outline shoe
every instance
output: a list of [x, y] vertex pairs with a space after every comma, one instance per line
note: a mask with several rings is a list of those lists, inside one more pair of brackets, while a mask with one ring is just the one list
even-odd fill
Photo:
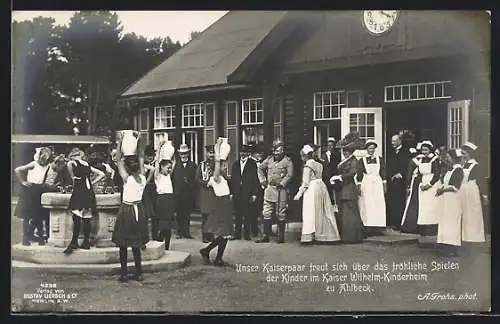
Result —
[[202, 257], [203, 262], [205, 265], [209, 265], [210, 263], [210, 261], [209, 252], [204, 249], [200, 249], [199, 251]]
[[66, 255], [69, 255], [73, 253], [75, 249], [76, 250], [74, 247], [70, 246], [69, 246], [62, 252]]
[[85, 241], [85, 239], [81, 246], [81, 249], [89, 250], [90, 248], [90, 243], [89, 241]]
[[222, 267], [226, 265], [226, 263], [221, 259], [218, 259], [214, 260], [214, 261], [213, 265], [216, 266]]
[[184, 237], [187, 239], [194, 239], [194, 237], [189, 234], [186, 236]]
[[128, 277], [125, 275], [121, 275], [118, 279], [118, 281], [123, 283], [128, 282]]
[[142, 245], [141, 248], [141, 250], [144, 250], [142, 251], [146, 250], [147, 246], [146, 245]]
[[24, 246], [30, 246], [31, 244], [29, 240], [25, 240], [27, 241], [23, 241], [22, 244]]

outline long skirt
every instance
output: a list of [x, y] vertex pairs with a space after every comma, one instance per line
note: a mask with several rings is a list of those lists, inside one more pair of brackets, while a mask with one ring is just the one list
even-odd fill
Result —
[[436, 191], [441, 186], [440, 182], [436, 182], [433, 186], [425, 191], [422, 191], [419, 185], [418, 192], [418, 214], [417, 225], [434, 225], [438, 223], [437, 219], [440, 213], [441, 201], [442, 196], [436, 197]]
[[122, 203], [118, 213], [112, 236], [112, 242], [121, 247], [143, 247], [149, 240], [148, 225], [148, 221], [145, 215], [144, 207], [142, 203], [138, 203], [134, 205]]
[[21, 186], [19, 193], [18, 200], [15, 211], [15, 215], [19, 218], [24, 219], [27, 221], [31, 220], [36, 221], [42, 220], [48, 212], [48, 210], [44, 209], [41, 204], [41, 196], [44, 191], [42, 184], [32, 184], [32, 186], [30, 187]]
[[158, 194], [156, 200], [156, 207], [155, 218], [158, 222], [159, 230], [162, 231], [171, 231], [174, 222], [175, 204], [175, 198], [174, 194]]
[[361, 218], [365, 227], [386, 227], [386, 209], [385, 198], [382, 179], [377, 175], [365, 174], [361, 183], [361, 196], [358, 200]]
[[418, 233], [418, 227], [417, 223], [418, 219], [418, 206], [419, 208], [418, 196], [420, 180], [413, 176], [410, 185], [410, 192], [407, 198], [402, 220], [401, 225], [401, 231], [405, 233], [411, 233], [415, 234]]
[[462, 233], [461, 229], [462, 223], [461, 217], [462, 211], [460, 200], [460, 194], [456, 192], [445, 192], [442, 196], [442, 212], [439, 216], [438, 225], [437, 243], [459, 246], [461, 245], [461, 237]]
[[341, 228], [343, 229], [340, 234], [342, 242], [353, 243], [361, 242], [363, 238], [364, 230], [363, 225], [359, 211], [359, 208], [357, 199], [352, 200], [341, 200], [339, 205], [340, 219], [342, 224]]
[[229, 196], [218, 197], [214, 195], [213, 197], [214, 201], [211, 209], [209, 212], [207, 220], [203, 229], [203, 233], [212, 234], [215, 236], [213, 237], [222, 236], [226, 237], [233, 234], [233, 210], [232, 203]]
[[326, 185], [321, 179], [317, 179], [310, 182], [308, 189], [304, 192], [302, 218], [303, 218], [301, 242], [311, 242], [314, 240], [322, 242], [331, 242], [340, 240], [339, 234], [334, 216], [334, 210]]
[[485, 237], [484, 224], [482, 207], [480, 194], [478, 184], [474, 181], [468, 181], [462, 185], [459, 192], [462, 205], [462, 240], [468, 242], [485, 242]]
[[156, 190], [154, 184], [148, 183], [145, 187], [143, 194], [142, 202], [144, 206], [146, 218], [149, 219], [153, 219], [155, 215], [155, 210]]

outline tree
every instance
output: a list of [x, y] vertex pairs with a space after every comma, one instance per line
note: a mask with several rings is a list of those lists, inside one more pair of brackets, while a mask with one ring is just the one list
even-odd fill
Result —
[[197, 37], [202, 33], [198, 31], [192, 31], [190, 34], [190, 41], [194, 40]]

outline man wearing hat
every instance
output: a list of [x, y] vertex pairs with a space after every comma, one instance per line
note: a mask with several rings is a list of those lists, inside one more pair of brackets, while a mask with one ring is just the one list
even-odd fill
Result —
[[196, 185], [195, 179], [197, 167], [193, 161], [190, 161], [190, 150], [187, 144], [181, 144], [178, 150], [180, 161], [176, 163], [173, 172], [173, 184], [176, 189], [175, 195], [176, 201], [177, 238], [187, 238], [191, 239], [193, 238], [190, 234], [190, 214], [194, 206], [194, 201]]
[[272, 216], [276, 215], [278, 222], [278, 242], [283, 243], [284, 239], [288, 194], [286, 187], [292, 178], [293, 174], [293, 164], [291, 159], [284, 154], [284, 144], [280, 141], [273, 142], [273, 154], [264, 160], [258, 169], [258, 175], [261, 186], [264, 190], [263, 214], [264, 236], [258, 243], [269, 242], [269, 238], [272, 228]]
[[322, 158], [324, 165], [323, 180], [327, 186], [333, 204], [334, 203], [333, 194], [334, 187], [330, 182], [330, 178], [333, 176], [338, 175], [338, 171], [337, 166], [341, 160], [340, 152], [335, 148], [336, 144], [336, 139], [333, 137], [329, 137], [327, 143], [327, 149]]
[[197, 171], [196, 177], [196, 181], [199, 186], [199, 194], [198, 198], [200, 211], [202, 215], [202, 242], [207, 243], [212, 240], [207, 233], [203, 233], [204, 226], [208, 218], [210, 210], [213, 210], [212, 205], [214, 203], [214, 199], [211, 198], [214, 194], [212, 189], [208, 186], [208, 182], [210, 178], [213, 174], [215, 165], [214, 155], [215, 153], [214, 149], [214, 145], [208, 145], [205, 147], [206, 153], [206, 160], [202, 161], [199, 165]]
[[260, 184], [257, 172], [257, 166], [254, 160], [249, 157], [251, 153], [251, 146], [247, 145], [242, 145], [240, 150], [239, 159], [233, 163], [231, 171], [231, 178], [229, 182], [235, 215], [235, 239], [241, 239], [242, 229], [243, 224], [243, 235], [245, 240], [250, 240], [251, 226], [256, 216], [253, 212], [252, 206], [256, 201]]
[[388, 192], [387, 225], [394, 230], [399, 230], [405, 207], [406, 199], [406, 189], [405, 179], [407, 174], [408, 166], [410, 159], [410, 153], [408, 149], [402, 145], [402, 137], [398, 134], [394, 134], [391, 139], [392, 148], [388, 150], [387, 163], [387, 186]]

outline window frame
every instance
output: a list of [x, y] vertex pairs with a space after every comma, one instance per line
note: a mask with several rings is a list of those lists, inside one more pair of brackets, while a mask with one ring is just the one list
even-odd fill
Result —
[[[264, 101], [262, 97], [257, 97], [255, 98], [245, 98], [241, 100], [241, 126], [248, 126], [263, 125], [264, 123]], [[245, 115], [248, 114], [249, 120], [251, 120], [250, 116], [255, 114], [255, 120], [254, 122], [250, 121], [249, 122], [245, 122]], [[258, 109], [258, 105], [255, 105], [256, 109], [252, 111], [252, 103], [259, 102], [260, 100], [260, 109]], [[248, 102], [248, 106], [249, 110], [245, 112], [245, 103]], [[261, 121], [258, 120], [259, 112], [261, 113], [262, 119]]]
[[[176, 106], [174, 105], [166, 105], [162, 106], [155, 106], [153, 111], [154, 117], [154, 125], [153, 130], [171, 130], [176, 128], [175, 121], [176, 123], [176, 110], [175, 112]], [[165, 125], [168, 125], [168, 120], [170, 120], [170, 122], [171, 126], [159, 127], [157, 125], [157, 121], [161, 123], [162, 119], [161, 113], [158, 117], [158, 113], [161, 109], [165, 109]]]
[[[429, 100], [447, 99], [451, 99], [452, 97], [450, 93], [447, 93], [447, 89], [449, 92], [453, 81], [433, 81], [429, 82], [425, 82], [413, 83], [390, 85], [384, 87], [384, 103], [394, 103], [407, 102]], [[404, 93], [403, 89], [407, 89], [408, 94], [408, 98], [403, 98]], [[437, 95], [436, 86], [440, 87], [441, 91], [440, 95]], [[412, 86], [417, 97], [412, 98]], [[423, 86], [424, 94], [420, 93], [422, 92], [421, 86], [422, 88]], [[430, 88], [432, 91], [432, 96], [429, 92]], [[396, 100], [396, 94], [398, 94], [398, 98]], [[389, 94], [393, 94], [390, 97]]]

